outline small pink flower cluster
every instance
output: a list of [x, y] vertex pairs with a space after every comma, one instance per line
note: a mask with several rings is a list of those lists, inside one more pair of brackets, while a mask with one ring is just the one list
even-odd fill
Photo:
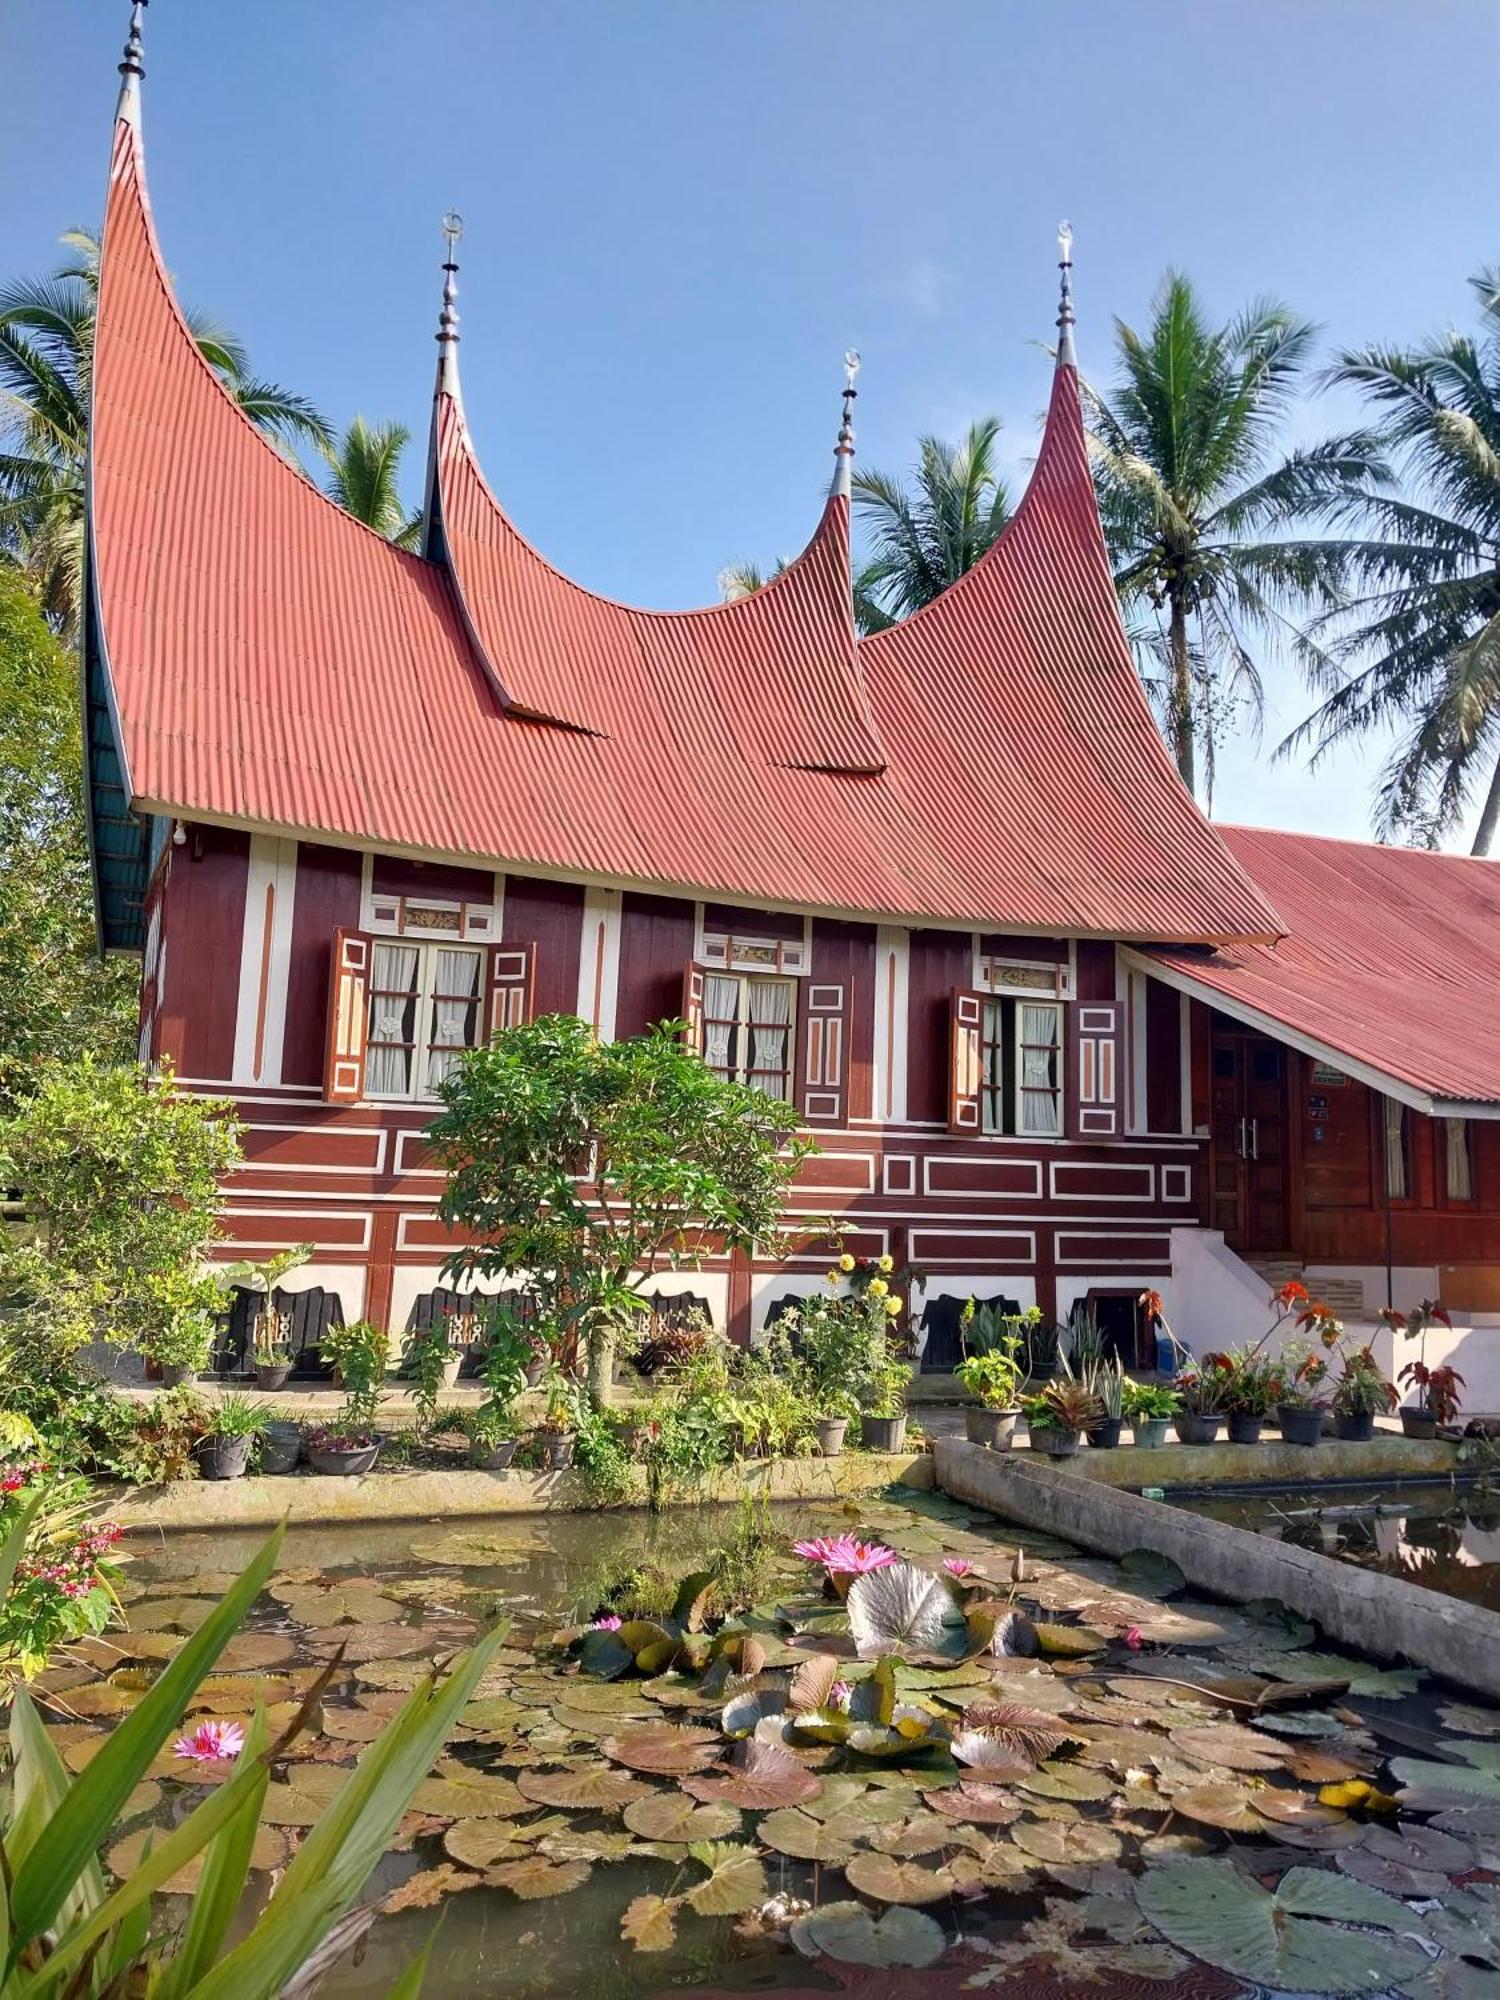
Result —
[[40, 1581], [53, 1586], [70, 1599], [81, 1599], [95, 1586], [98, 1560], [119, 1540], [124, 1531], [119, 1524], [105, 1521], [92, 1524], [81, 1534], [71, 1550], [57, 1560], [45, 1563], [21, 1562], [15, 1572], [17, 1580], [25, 1582]]
[[946, 1574], [955, 1579], [963, 1579], [974, 1573], [974, 1564], [966, 1559], [950, 1557], [943, 1560], [942, 1568]]
[[793, 1552], [811, 1562], [821, 1565], [828, 1575], [863, 1575], [899, 1562], [900, 1558], [895, 1551], [881, 1544], [864, 1544], [851, 1535], [846, 1534], [833, 1538], [821, 1537], [793, 1544]]
[[9, 1464], [0, 1474], [0, 1495], [10, 1495], [34, 1484], [49, 1472], [50, 1465], [40, 1458]]
[[851, 1705], [853, 1693], [853, 1685], [847, 1681], [837, 1680], [830, 1687], [828, 1698], [828, 1708], [840, 1713], [847, 1713]]
[[617, 1615], [610, 1614], [594, 1620], [589, 1629], [603, 1631], [616, 1631], [622, 1628], [622, 1619]]

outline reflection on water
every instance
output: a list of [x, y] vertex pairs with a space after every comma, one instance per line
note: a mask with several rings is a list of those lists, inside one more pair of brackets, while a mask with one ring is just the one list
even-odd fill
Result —
[[1463, 1495], [1447, 1490], [1404, 1492], [1388, 1489], [1346, 1494], [1319, 1506], [1287, 1493], [1181, 1502], [1187, 1510], [1226, 1522], [1500, 1612], [1500, 1495], [1484, 1491]]

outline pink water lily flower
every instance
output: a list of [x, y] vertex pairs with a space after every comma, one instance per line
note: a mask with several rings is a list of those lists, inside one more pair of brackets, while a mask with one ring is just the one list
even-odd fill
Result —
[[830, 1687], [827, 1704], [830, 1709], [842, 1713], [847, 1713], [851, 1705], [853, 1693], [853, 1685], [847, 1681], [837, 1680]]
[[974, 1571], [974, 1564], [966, 1559], [950, 1557], [944, 1559], [942, 1566], [945, 1573], [952, 1578], [960, 1579], [970, 1576]]
[[797, 1542], [792, 1545], [792, 1552], [812, 1563], [826, 1566], [830, 1558], [847, 1537], [837, 1538], [820, 1537]]
[[1123, 1635], [1123, 1642], [1130, 1650], [1140, 1650], [1143, 1643], [1142, 1635], [1138, 1627], [1131, 1626]]
[[243, 1726], [236, 1722], [208, 1721], [199, 1724], [191, 1734], [178, 1738], [173, 1747], [175, 1757], [202, 1763], [228, 1762], [236, 1758], [244, 1746], [245, 1734]]
[[860, 1576], [898, 1563], [901, 1559], [896, 1551], [884, 1545], [863, 1543], [851, 1536], [839, 1537], [824, 1563], [830, 1574]]
[[620, 1616], [611, 1614], [599, 1618], [594, 1621], [589, 1629], [603, 1631], [616, 1631], [622, 1628], [622, 1621]]

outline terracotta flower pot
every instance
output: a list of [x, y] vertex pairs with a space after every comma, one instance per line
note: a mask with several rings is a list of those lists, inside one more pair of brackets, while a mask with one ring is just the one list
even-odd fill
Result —
[[1370, 1441], [1375, 1433], [1374, 1413], [1369, 1411], [1343, 1412], [1338, 1410], [1335, 1414], [1335, 1436], [1342, 1441]]
[[1226, 1429], [1228, 1441], [1233, 1444], [1254, 1445], [1260, 1442], [1264, 1419], [1260, 1415], [1245, 1411], [1235, 1411], [1228, 1414]]
[[1285, 1443], [1308, 1447], [1316, 1446], [1322, 1438], [1324, 1412], [1319, 1408], [1304, 1408], [1292, 1406], [1278, 1406], [1277, 1419]]
[[1147, 1449], [1160, 1448], [1166, 1445], [1170, 1419], [1166, 1417], [1138, 1418], [1131, 1424], [1134, 1447]]
[[1020, 1413], [1018, 1408], [1000, 1409], [980, 1408], [966, 1412], [966, 1427], [973, 1420], [968, 1432], [970, 1441], [998, 1451], [1009, 1451], [1012, 1447]]
[[1192, 1446], [1205, 1446], [1213, 1444], [1217, 1439], [1221, 1418], [1218, 1413], [1210, 1414], [1184, 1412], [1178, 1414], [1173, 1421], [1177, 1437], [1182, 1444]]
[[247, 1435], [228, 1437], [210, 1436], [201, 1440], [194, 1449], [201, 1477], [207, 1480], [230, 1480], [244, 1477], [253, 1440]]
[[849, 1420], [842, 1418], [821, 1418], [816, 1425], [820, 1453], [825, 1459], [842, 1455]]
[[904, 1413], [893, 1417], [864, 1416], [861, 1421], [861, 1437], [866, 1448], [874, 1452], [897, 1453], [903, 1448], [907, 1418]]
[[308, 1447], [307, 1455], [311, 1469], [316, 1474], [336, 1476], [360, 1476], [372, 1470], [378, 1458], [380, 1447], [378, 1442], [372, 1445], [350, 1449], [322, 1448]]

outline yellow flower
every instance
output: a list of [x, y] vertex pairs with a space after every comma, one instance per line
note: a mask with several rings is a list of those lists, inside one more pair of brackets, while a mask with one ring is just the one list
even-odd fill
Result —
[[876, 1277], [869, 1282], [868, 1289], [870, 1295], [877, 1297], [883, 1297], [888, 1293], [889, 1288], [884, 1279]]
[[888, 1315], [893, 1318], [898, 1315], [901, 1310], [901, 1302], [899, 1298], [892, 1296], [885, 1300], [885, 1309]]
[[856, 1267], [856, 1259], [847, 1252], [840, 1256], [838, 1263], [839, 1270], [845, 1274], [852, 1273]]
[[826, 1274], [829, 1284], [835, 1286], [839, 1283], [840, 1273], [837, 1268], [832, 1268]]
[[894, 1268], [893, 1258], [888, 1254], [880, 1257], [877, 1261], [877, 1269], [883, 1273], [889, 1274]]

